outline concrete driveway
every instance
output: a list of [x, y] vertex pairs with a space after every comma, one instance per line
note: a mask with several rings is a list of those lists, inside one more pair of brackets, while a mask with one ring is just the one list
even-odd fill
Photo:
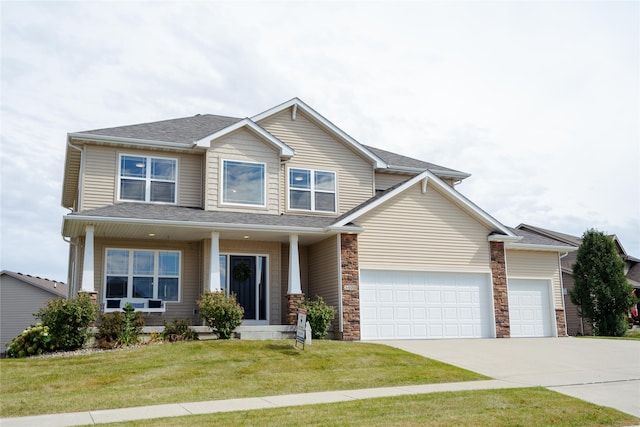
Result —
[[534, 386], [543, 386], [555, 391], [601, 405], [613, 408], [640, 417], [640, 341], [574, 338], [517, 338], [513, 339], [466, 339], [444, 340], [395, 340], [378, 342], [483, 374], [496, 379]]

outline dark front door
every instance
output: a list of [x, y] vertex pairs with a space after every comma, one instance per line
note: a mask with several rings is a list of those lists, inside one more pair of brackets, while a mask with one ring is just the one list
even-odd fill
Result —
[[244, 309], [244, 319], [256, 319], [256, 256], [230, 256], [230, 292], [235, 294], [237, 301]]

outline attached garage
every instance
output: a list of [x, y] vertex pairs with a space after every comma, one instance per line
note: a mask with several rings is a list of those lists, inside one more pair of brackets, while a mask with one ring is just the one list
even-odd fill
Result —
[[481, 338], [494, 336], [494, 332], [489, 273], [450, 273], [362, 269], [360, 273], [361, 335], [362, 340], [393, 339]]
[[511, 337], [547, 337], [554, 336], [552, 331], [555, 329], [552, 324], [550, 293], [550, 282], [546, 280], [522, 279], [509, 279], [508, 284], [509, 314], [510, 319]]

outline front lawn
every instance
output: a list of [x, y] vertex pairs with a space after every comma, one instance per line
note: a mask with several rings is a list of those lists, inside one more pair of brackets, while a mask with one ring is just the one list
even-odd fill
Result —
[[563, 426], [623, 426], [636, 425], [640, 419], [609, 408], [605, 408], [542, 388], [527, 388], [438, 393], [373, 399], [327, 404], [191, 416], [115, 424], [109, 426], [187, 426], [191, 427], [219, 425], [232, 426], [253, 426], [276, 427], [304, 425], [309, 426], [502, 426], [540, 426], [544, 425]]
[[9, 417], [130, 407], [167, 403], [200, 401], [297, 393], [404, 385], [479, 380], [488, 378], [478, 374], [383, 345], [332, 341], [316, 341], [304, 350], [293, 348], [293, 340], [255, 341], [230, 340], [226, 341], [199, 341], [182, 343], [151, 345], [138, 348], [80, 356], [57, 358], [4, 359], [0, 361], [0, 417]]

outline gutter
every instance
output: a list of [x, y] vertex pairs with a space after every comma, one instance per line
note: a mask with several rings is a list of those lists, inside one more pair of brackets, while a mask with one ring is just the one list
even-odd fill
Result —
[[509, 243], [504, 246], [508, 249], [525, 250], [542, 251], [565, 252], [573, 252], [579, 249], [576, 247], [572, 247], [553, 245], [534, 244], [518, 243]]
[[222, 230], [247, 230], [298, 233], [306, 233], [323, 234], [329, 232], [336, 232], [359, 233], [365, 231], [360, 227], [354, 226], [338, 227], [334, 226], [320, 227], [303, 227], [255, 224], [239, 224], [170, 220], [135, 218], [106, 217], [90, 216], [68, 215], [64, 217], [64, 221], [97, 223], [128, 224], [153, 225], [211, 229]]
[[100, 135], [81, 133], [69, 133], [68, 136], [69, 140], [74, 139], [96, 142], [117, 142], [127, 144], [132, 144], [149, 147], [160, 147], [171, 148], [181, 150], [190, 150], [198, 146], [194, 143], [187, 145], [183, 143], [141, 139], [121, 137], [104, 136]]

